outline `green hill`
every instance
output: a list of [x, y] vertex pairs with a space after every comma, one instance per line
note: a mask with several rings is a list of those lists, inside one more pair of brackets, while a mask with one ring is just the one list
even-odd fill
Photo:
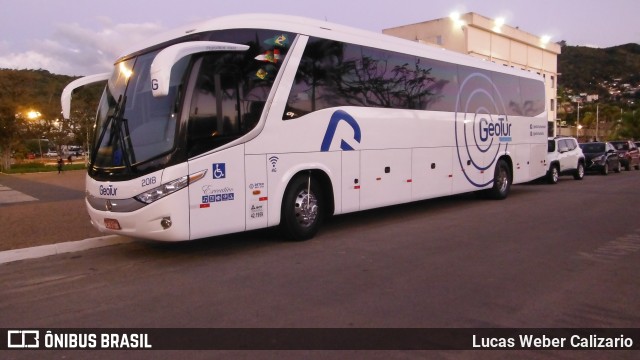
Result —
[[586, 92], [591, 93], [597, 93], [606, 98], [610, 96], [607, 87], [616, 86], [611, 83], [629, 84], [633, 87], [640, 87], [640, 44], [627, 44], [603, 49], [578, 46], [563, 46], [562, 51], [558, 58], [559, 85], [576, 93]]

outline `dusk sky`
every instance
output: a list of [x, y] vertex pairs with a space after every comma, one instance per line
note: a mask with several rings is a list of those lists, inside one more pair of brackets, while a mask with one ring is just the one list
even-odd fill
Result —
[[378, 32], [386, 28], [446, 17], [452, 12], [474, 12], [490, 18], [505, 17], [506, 24], [539, 36], [549, 35], [554, 42], [565, 40], [570, 45], [607, 47], [629, 43], [640, 43], [640, 0], [467, 0], [455, 1], [409, 0], [377, 1], [351, 0], [294, 1], [286, 0], [268, 2], [251, 0], [222, 1], [214, 0], [120, 0], [98, 1], [76, 0], [0, 0], [0, 68], [29, 69], [45, 69], [57, 74], [84, 75], [109, 71], [115, 59], [122, 55], [122, 51], [150, 35], [182, 25], [231, 14], [252, 13], [276, 13], [303, 16]]

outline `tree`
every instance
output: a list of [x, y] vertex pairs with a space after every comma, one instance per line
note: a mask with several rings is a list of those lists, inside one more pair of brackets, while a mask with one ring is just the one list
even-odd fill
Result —
[[637, 116], [635, 111], [630, 111], [632, 112], [627, 112], [622, 115], [622, 119], [619, 127], [617, 130], [617, 138], [622, 139], [640, 139], [640, 116]]
[[69, 130], [73, 135], [73, 140], [75, 144], [82, 145], [85, 149], [89, 149], [93, 139], [93, 128], [96, 116], [96, 111], [101, 94], [106, 84], [102, 83], [89, 85], [78, 89], [73, 93], [71, 112], [69, 122]]
[[[63, 120], [60, 113], [60, 98], [63, 88], [75, 78], [72, 77], [52, 74], [44, 70], [20, 70], [0, 69], [0, 127], [0, 164], [3, 169], [10, 167], [10, 158], [15, 150], [29, 150], [28, 140], [37, 140], [36, 145], [43, 137], [58, 146], [75, 142], [79, 144], [85, 142], [89, 128], [93, 122], [101, 89], [104, 84], [91, 88], [87, 91], [81, 91], [74, 96], [73, 112], [72, 117], [69, 121]], [[38, 116], [29, 116], [30, 112]]]
[[25, 114], [30, 106], [35, 104], [29, 102], [30, 89], [27, 85], [33, 78], [32, 74], [22, 74], [16, 70], [3, 71], [0, 77], [0, 111], [0, 157], [2, 160], [0, 163], [2, 169], [6, 169], [10, 168], [10, 158], [14, 148], [19, 142], [21, 133], [23, 133], [26, 118]]

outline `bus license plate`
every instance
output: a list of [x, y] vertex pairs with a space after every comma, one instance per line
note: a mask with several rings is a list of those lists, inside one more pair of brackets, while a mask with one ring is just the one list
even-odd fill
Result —
[[104, 220], [104, 224], [107, 229], [116, 230], [121, 230], [120, 224], [119, 224], [118, 220], [105, 218]]

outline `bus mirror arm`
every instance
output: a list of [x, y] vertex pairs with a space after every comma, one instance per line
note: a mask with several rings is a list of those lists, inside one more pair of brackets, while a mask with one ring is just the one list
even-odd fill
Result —
[[176, 44], [168, 47], [159, 52], [154, 59], [150, 68], [151, 89], [154, 97], [160, 97], [168, 95], [170, 84], [170, 76], [173, 65], [186, 56], [198, 53], [222, 51], [226, 52], [231, 51], [245, 51], [249, 49], [249, 46], [245, 45], [231, 43], [208, 41], [193, 41]]
[[77, 79], [68, 84], [63, 90], [61, 96], [61, 103], [63, 118], [66, 120], [68, 120], [70, 116], [70, 111], [72, 95], [73, 91], [78, 88], [90, 84], [108, 80], [112, 73], [101, 73], [99, 74], [91, 75]]

